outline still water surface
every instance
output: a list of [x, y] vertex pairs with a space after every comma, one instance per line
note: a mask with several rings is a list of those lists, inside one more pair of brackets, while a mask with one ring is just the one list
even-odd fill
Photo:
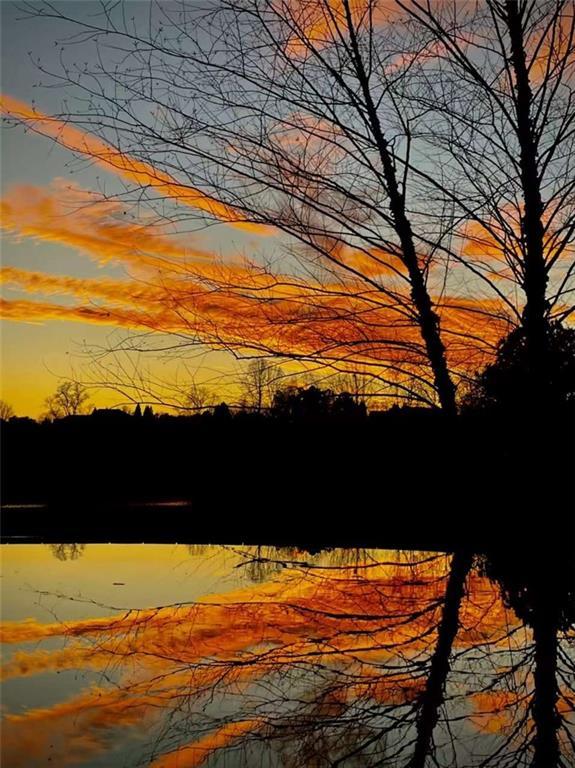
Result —
[[337, 550], [316, 554], [284, 549], [169, 545], [3, 545], [2, 550], [3, 691], [2, 764], [5, 768], [76, 765], [111, 768], [146, 765], [158, 768], [293, 766], [462, 766], [573, 765], [573, 759], [573, 631], [569, 609], [542, 595], [529, 579], [517, 587], [503, 570], [478, 557], [376, 550]]

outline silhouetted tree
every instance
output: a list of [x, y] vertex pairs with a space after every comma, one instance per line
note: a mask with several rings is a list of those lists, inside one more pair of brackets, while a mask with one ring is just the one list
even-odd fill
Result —
[[96, 420], [99, 422], [108, 424], [111, 427], [121, 428], [122, 425], [126, 424], [127, 417], [133, 416], [129, 409], [115, 408], [94, 408], [90, 415], [92, 419]]
[[301, 420], [310, 420], [325, 419], [330, 411], [333, 394], [332, 390], [323, 390], [313, 386], [305, 388], [299, 387], [280, 390], [275, 393], [272, 406], [272, 413], [278, 417], [296, 421]]
[[227, 403], [223, 402], [215, 406], [212, 411], [213, 418], [221, 422], [227, 422], [232, 419], [232, 415], [229, 407]]
[[[99, 48], [97, 73], [86, 62], [78, 78], [67, 64], [63, 78], [89, 100], [91, 108], [82, 110], [82, 128], [99, 135], [110, 148], [99, 159], [122, 158], [114, 168], [129, 182], [188, 203], [189, 215], [272, 227], [289, 238], [285, 272], [255, 262], [242, 271], [194, 269], [194, 263], [187, 264], [186, 290], [175, 302], [186, 340], [205, 342], [242, 354], [253, 353], [317, 362], [333, 372], [361, 371], [371, 377], [386, 394], [395, 398], [410, 396], [455, 414], [455, 389], [462, 358], [448, 360], [447, 344], [490, 347], [490, 342], [475, 331], [476, 319], [488, 315], [501, 322], [501, 308], [471, 307], [443, 295], [450, 262], [444, 259], [444, 241], [452, 237], [455, 222], [447, 207], [433, 206], [412, 167], [418, 157], [419, 117], [401, 103], [402, 79], [410, 64], [398, 60], [396, 40], [390, 40], [401, 5], [390, 9], [368, 0], [363, 4], [344, 0], [335, 7], [331, 0], [247, 3], [228, 0], [203, 10], [195, 4], [161, 8], [159, 18], [140, 27], [103, 5], [102, 15], [87, 22], [50, 3], [31, 7], [32, 14], [82, 28], [85, 44]], [[234, 309], [231, 323], [218, 308], [215, 321], [203, 296], [216, 296]], [[123, 50], [124, 66], [106, 68], [107, 58], [115, 59]], [[102, 94], [87, 85], [87, 75], [99, 81]], [[59, 117], [73, 125], [77, 118], [73, 109]], [[161, 320], [150, 320], [150, 330], [164, 331]], [[91, 154], [87, 143], [82, 141], [73, 149]], [[148, 59], [140, 59], [139, 48], [154, 52]], [[112, 96], [111, 84], [123, 93], [122, 99]], [[67, 146], [63, 132], [50, 133]], [[173, 305], [166, 280], [166, 305]], [[36, 130], [43, 131], [42, 122], [32, 118]], [[162, 28], [162, 42], [151, 29]], [[163, 88], [170, 81], [169, 97]]]
[[199, 385], [194, 381], [192, 381], [185, 391], [182, 404], [184, 409], [196, 412], [201, 412], [209, 408], [213, 403], [213, 397], [207, 387]]
[[[547, 406], [549, 369], [553, 364], [553, 324], [572, 314], [573, 240], [575, 232], [575, 175], [572, 168], [575, 144], [573, 121], [575, 98], [573, 71], [575, 60], [575, 17], [572, 0], [486, 0], [480, 3], [436, 3], [419, 0], [403, 0], [399, 3], [412, 20], [413, 39], [424, 45], [435, 65], [429, 67], [424, 59], [415, 62], [407, 82], [407, 99], [426, 114], [426, 139], [443, 171], [438, 177], [421, 167], [413, 169], [416, 174], [423, 174], [431, 189], [465, 221], [463, 251], [467, 267], [477, 274], [488, 275], [498, 281], [496, 292], [506, 301], [520, 329], [509, 345], [522, 340], [521, 398], [532, 410]], [[512, 297], [512, 291], [519, 291], [520, 303]]]
[[265, 408], [269, 407], [272, 400], [278, 374], [278, 370], [277, 366], [262, 358], [250, 361], [245, 369], [240, 376], [240, 382], [242, 399], [242, 403], [248, 408], [260, 412]]
[[[494, 407], [498, 406], [509, 410], [524, 411], [528, 410], [532, 402], [527, 383], [531, 375], [531, 359], [529, 354], [526, 334], [523, 328], [516, 328], [499, 345], [495, 361], [484, 369], [477, 377], [464, 400], [465, 406], [472, 408]], [[566, 327], [558, 322], [545, 324], [546, 365], [543, 380], [540, 385], [545, 396], [545, 403], [549, 409], [575, 400], [575, 329]]]
[[78, 382], [74, 381], [63, 381], [57, 388], [54, 394], [46, 398], [45, 403], [47, 410], [46, 414], [48, 418], [55, 419], [62, 418], [66, 416], [79, 415], [86, 413], [89, 409], [89, 394], [84, 386]]
[[10, 404], [3, 400], [0, 400], [0, 420], [7, 420], [11, 418], [15, 415], [14, 410]]
[[357, 403], [363, 402], [367, 405], [370, 395], [377, 393], [370, 376], [360, 370], [344, 374], [338, 374], [333, 380], [330, 380], [331, 388], [340, 393], [349, 393]]
[[348, 421], [357, 420], [361, 420], [367, 416], [367, 408], [364, 401], [349, 392], [340, 392], [335, 397], [331, 408], [331, 412], [335, 418]]
[[54, 543], [49, 545], [50, 550], [55, 558], [61, 561], [77, 560], [83, 555], [87, 544], [67, 543], [58, 544]]
[[271, 411], [273, 416], [291, 421], [327, 421], [331, 419], [350, 421], [363, 419], [367, 414], [364, 402], [358, 402], [348, 393], [335, 393], [330, 389], [324, 389], [314, 386], [307, 387], [288, 387], [276, 391], [273, 400]]
[[416, 725], [417, 736], [412, 756], [408, 764], [410, 768], [424, 768], [432, 747], [433, 734], [438, 722], [440, 709], [444, 702], [447, 681], [450, 670], [450, 659], [459, 624], [460, 607], [465, 595], [465, 583], [473, 562], [473, 555], [469, 552], [456, 552], [453, 556], [450, 568], [442, 610], [441, 619], [438, 626], [437, 639], [431, 659], [429, 673], [421, 696]]

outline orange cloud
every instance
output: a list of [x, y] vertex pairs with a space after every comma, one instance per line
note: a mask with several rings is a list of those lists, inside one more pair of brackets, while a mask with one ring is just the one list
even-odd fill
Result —
[[51, 320], [58, 320], [114, 326], [132, 329], [143, 329], [152, 330], [151, 324], [146, 322], [146, 315], [135, 311], [123, 312], [117, 309], [102, 308], [87, 306], [66, 306], [45, 302], [20, 301], [0, 299], [0, 315], [3, 319], [22, 322], [41, 323]]
[[[186, 274], [192, 266], [196, 274], [225, 276], [232, 282], [249, 274], [238, 262], [224, 266], [214, 253], [190, 246], [190, 236], [168, 235], [165, 226], [146, 219], [132, 219], [130, 207], [57, 179], [47, 190], [31, 185], [13, 185], [0, 203], [1, 227], [14, 237], [30, 238], [42, 242], [57, 243], [87, 254], [101, 265], [114, 261], [142, 274], [162, 272]], [[343, 277], [348, 266], [369, 278], [405, 272], [398, 254], [374, 248], [361, 250], [345, 246], [336, 240], [336, 248], [331, 247], [330, 239], [317, 236], [313, 239], [339, 262]], [[289, 279], [287, 275], [279, 275], [284, 287]], [[268, 287], [277, 281], [272, 277], [266, 278]], [[256, 270], [252, 269], [248, 271], [252, 279]], [[259, 280], [260, 285], [264, 284], [263, 272]]]
[[528, 63], [530, 79], [538, 85], [547, 79], [555, 82], [557, 75], [561, 75], [564, 81], [568, 82], [573, 77], [572, 68], [575, 61], [575, 12], [567, 3], [559, 12], [551, 25], [540, 23], [528, 42]]
[[151, 187], [160, 195], [177, 200], [178, 203], [196, 208], [212, 217], [244, 230], [260, 234], [268, 234], [272, 231], [270, 227], [248, 221], [242, 212], [217, 200], [189, 185], [183, 184], [167, 173], [158, 169], [151, 165], [118, 150], [97, 137], [77, 128], [73, 124], [45, 114], [26, 103], [6, 94], [0, 94], [0, 109], [4, 115], [28, 126], [33, 130], [52, 139], [70, 151], [88, 156], [91, 160], [107, 170], [128, 181], [143, 187]]
[[504, 732], [511, 727], [518, 717], [518, 709], [520, 697], [516, 691], [497, 690], [473, 694], [472, 699], [474, 710], [471, 720], [475, 727], [484, 732], [495, 734]]
[[110, 663], [109, 653], [98, 653], [85, 648], [68, 648], [58, 651], [47, 651], [39, 650], [32, 653], [17, 651], [11, 657], [3, 666], [0, 673], [0, 680], [33, 676], [48, 671], [60, 671], [66, 669], [99, 669], [106, 668]]
[[[289, 19], [289, 27], [293, 30], [286, 47], [287, 54], [294, 56], [305, 56], [309, 46], [318, 49], [337, 42], [342, 34], [345, 38], [348, 25], [345, 5], [341, 0], [282, 0], [275, 0], [274, 7], [280, 18]], [[381, 25], [392, 20], [401, 11], [393, 0], [381, 0], [376, 4], [363, 0], [350, 0], [349, 5], [354, 27], [357, 29], [366, 24], [369, 17], [375, 25]], [[370, 10], [370, 17], [366, 14]]]
[[[56, 319], [109, 325], [192, 337], [215, 348], [262, 348], [286, 355], [313, 355], [316, 359], [349, 361], [352, 366], [360, 362], [373, 366], [427, 364], [415, 322], [398, 314], [394, 307], [382, 302], [379, 294], [350, 283], [331, 292], [324, 286], [304, 285], [247, 271], [233, 270], [222, 266], [218, 274], [199, 270], [178, 280], [170, 276], [161, 278], [157, 282], [102, 279], [79, 279], [7, 268], [1, 274], [4, 281], [28, 290], [60, 294], [87, 300], [91, 303], [66, 305], [42, 301], [0, 300], [0, 314], [7, 319], [34, 322]], [[444, 299], [439, 308], [452, 366], [476, 365], [490, 353], [509, 325], [498, 303]]]
[[[248, 262], [225, 262], [168, 234], [151, 220], [129, 220], [121, 203], [105, 201], [75, 186], [65, 188], [59, 181], [48, 191], [29, 186], [13, 187], [3, 199], [4, 227], [11, 235], [58, 243], [78, 249], [99, 263], [112, 261], [125, 267], [132, 276], [123, 280], [108, 278], [82, 278], [23, 270], [7, 265], [0, 273], [3, 284], [34, 294], [60, 295], [66, 303], [19, 299], [1, 301], [0, 310], [6, 319], [31, 322], [61, 319], [163, 333], [177, 333], [217, 348], [254, 348], [290, 356], [311, 356], [344, 366], [369, 365], [374, 373], [392, 368], [391, 377], [414, 368], [425, 371], [427, 363], [417, 323], [412, 313], [408, 287], [400, 277], [404, 271], [399, 256], [379, 249], [363, 250], [340, 246], [332, 253], [337, 262], [326, 269], [319, 265], [317, 279], [284, 274]], [[500, 337], [510, 328], [500, 302], [445, 297], [438, 302], [451, 367], [465, 371], [477, 369], [488, 359]]]
[[[211, 290], [199, 284], [150, 288], [135, 283], [107, 281], [77, 281], [66, 278], [38, 277], [34, 272], [28, 284], [70, 290], [77, 295], [89, 295], [94, 303], [67, 305], [48, 302], [0, 299], [0, 315], [6, 319], [24, 322], [43, 322], [51, 320], [75, 321], [169, 334], [177, 334], [220, 349], [260, 349], [287, 356], [312, 356], [319, 361], [340, 363], [344, 366], [367, 365], [375, 373], [390, 366], [409, 370], [410, 366], [426, 366], [426, 360], [416, 324], [401, 320], [391, 307], [370, 307], [367, 298], [314, 296], [314, 291], [304, 291], [297, 297], [261, 301], [262, 293], [254, 288], [252, 295], [223, 288]], [[496, 315], [487, 305], [460, 302], [440, 310], [451, 366], [467, 371], [477, 369], [492, 353], [497, 341], [509, 326], [505, 317]], [[18, 275], [18, 282], [23, 283], [22, 275]], [[315, 302], [306, 305], [306, 298]]]
[[177, 268], [177, 262], [213, 260], [213, 254], [191, 247], [180, 238], [168, 235], [165, 229], [151, 221], [143, 220], [131, 220], [126, 214], [131, 213], [129, 207], [94, 194], [77, 186], [57, 180], [47, 190], [31, 185], [13, 185], [0, 203], [1, 225], [3, 229], [12, 235], [71, 247], [88, 254], [102, 265], [114, 260], [134, 268]]
[[245, 720], [225, 724], [216, 731], [191, 744], [182, 747], [157, 759], [150, 764], [150, 768], [195, 768], [203, 764], [211, 754], [218, 750], [232, 745], [246, 735], [261, 728], [264, 721], [258, 720]]
[[165, 294], [158, 287], [134, 280], [115, 280], [108, 278], [101, 279], [77, 278], [65, 275], [56, 275], [20, 269], [8, 266], [0, 268], [0, 284], [9, 285], [19, 288], [31, 293], [54, 294], [65, 294], [77, 297], [91, 299], [104, 299], [114, 302], [150, 306], [165, 299]]
[[[530, 709], [533, 695], [529, 693], [531, 687], [527, 678], [528, 668], [516, 669], [514, 682], [515, 690], [491, 690], [472, 694], [470, 698], [473, 708], [470, 720], [474, 727], [483, 733], [500, 735], [511, 733], [523, 719], [524, 723], [523, 732], [529, 732], [535, 728]], [[565, 686], [559, 685], [560, 695], [557, 702], [557, 713], [564, 718], [568, 718], [574, 711], [574, 699], [572, 691]], [[564, 741], [564, 747], [568, 751], [572, 746], [560, 731], [558, 735], [560, 741]], [[517, 744], [522, 743], [518, 731], [514, 739]]]
[[[55, 668], [64, 668], [66, 654], [70, 655], [70, 664], [89, 664], [93, 654], [97, 668], [101, 666], [101, 655], [108, 653], [110, 661], [129, 657], [147, 664], [155, 652], [159, 662], [168, 665], [196, 662], [205, 657], [233, 658], [234, 654], [253, 648], [253, 665], [271, 665], [289, 659], [292, 653], [302, 654], [323, 649], [328, 657], [365, 645], [365, 651], [393, 652], [393, 644], [406, 642], [425, 648], [428, 631], [437, 619], [449, 557], [438, 557], [432, 567], [427, 563], [415, 563], [408, 577], [392, 567], [381, 566], [372, 570], [367, 577], [316, 573], [316, 578], [304, 579], [301, 573], [289, 573], [264, 584], [214, 596], [203, 602], [161, 609], [132, 612], [123, 616], [84, 620], [59, 624], [43, 624], [32, 621], [4, 623], [2, 629], [4, 642], [13, 644], [60, 636], [77, 639], [98, 638], [96, 645], [69, 645], [62, 650], [18, 653], [3, 670], [11, 676], [29, 673], [30, 668], [48, 669], [48, 657], [53, 656]], [[470, 589], [474, 598], [463, 606], [461, 620], [463, 627], [459, 642], [473, 644], [478, 640], [473, 627], [480, 626], [489, 633], [509, 618], [498, 597], [498, 590], [485, 578], [474, 573], [470, 578]], [[277, 649], [255, 650], [263, 638]], [[406, 604], [415, 614], [407, 625], [404, 620]], [[366, 637], [358, 629], [363, 623], [371, 642], [366, 645]], [[338, 634], [325, 645], [323, 638], [329, 637], [333, 630]], [[77, 654], [82, 648], [87, 652], [83, 656]]]

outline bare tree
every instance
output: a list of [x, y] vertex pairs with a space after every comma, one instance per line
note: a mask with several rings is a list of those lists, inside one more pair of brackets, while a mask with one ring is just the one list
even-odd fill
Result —
[[47, 409], [46, 414], [48, 418], [55, 419], [62, 418], [66, 416], [79, 415], [86, 413], [89, 408], [89, 395], [85, 388], [81, 383], [74, 381], [63, 381], [57, 388], [54, 394], [47, 397], [45, 401], [45, 405]]
[[190, 410], [196, 412], [201, 412], [214, 405], [217, 401], [213, 396], [208, 388], [192, 381], [186, 389], [183, 399], [182, 405], [184, 409]]
[[343, 374], [338, 374], [330, 380], [330, 387], [337, 392], [350, 394], [353, 398], [356, 404], [369, 402], [370, 395], [375, 395], [376, 393], [371, 377], [364, 372], [359, 370]]
[[10, 404], [3, 400], [0, 400], [0, 420], [8, 420], [15, 415], [14, 410]]
[[526, 341], [529, 371], [524, 384], [533, 406], [538, 407], [552, 396], [549, 389], [553, 327], [572, 313], [575, 219], [575, 175], [573, 166], [575, 136], [575, 6], [572, 0], [485, 0], [481, 3], [426, 3], [419, 0], [402, 0], [399, 4], [413, 20], [413, 34], [418, 43], [424, 35], [428, 50], [433, 50], [433, 66], [421, 64], [413, 68], [404, 96], [426, 112], [425, 139], [452, 182], [449, 186], [420, 167], [412, 170], [428, 182], [430, 194], [439, 195], [446, 203], [451, 202], [464, 226], [463, 250], [467, 267], [496, 279], [499, 290], [515, 308], [519, 328]]
[[250, 409], [260, 412], [265, 408], [269, 408], [273, 397], [274, 391], [277, 387], [278, 372], [278, 368], [263, 358], [259, 358], [249, 362], [247, 366], [240, 376], [241, 396], [242, 402]]

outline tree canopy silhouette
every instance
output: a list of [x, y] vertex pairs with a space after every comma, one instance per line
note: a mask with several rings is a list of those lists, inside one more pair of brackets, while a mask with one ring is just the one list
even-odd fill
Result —
[[329, 389], [321, 389], [315, 386], [308, 387], [287, 387], [279, 390], [275, 393], [271, 409], [272, 415], [291, 421], [301, 422], [310, 421], [360, 421], [367, 417], [367, 410], [364, 402], [357, 402], [352, 395], [347, 392], [336, 393]]
[[58, 419], [68, 416], [80, 415], [87, 412], [89, 405], [89, 395], [85, 387], [80, 383], [76, 381], [65, 381], [58, 385], [55, 392], [46, 398], [45, 403], [47, 409], [46, 416], [52, 419]]
[[[499, 344], [495, 361], [484, 369], [477, 377], [464, 401], [468, 408], [499, 407], [513, 411], [523, 411], [531, 405], [526, 383], [531, 379], [530, 359], [526, 334], [521, 327], [513, 331]], [[542, 383], [547, 409], [575, 402], [575, 329], [563, 326], [558, 322], [546, 324], [546, 364]]]

